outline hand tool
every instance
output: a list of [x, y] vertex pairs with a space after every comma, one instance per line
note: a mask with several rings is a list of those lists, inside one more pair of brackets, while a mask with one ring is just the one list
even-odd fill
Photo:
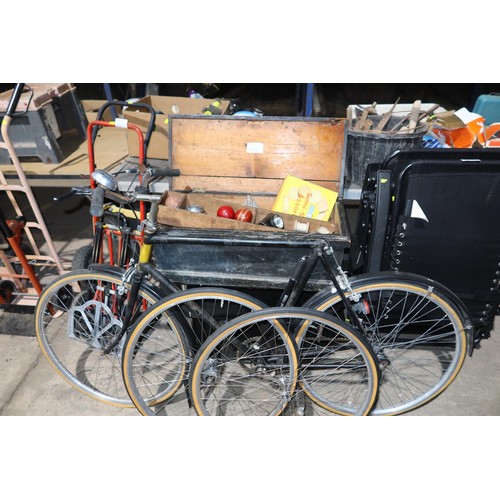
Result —
[[398, 96], [398, 98], [388, 111], [385, 113], [379, 123], [375, 129], [375, 131], [382, 131], [390, 119], [394, 110], [396, 106], [399, 102], [400, 98]]

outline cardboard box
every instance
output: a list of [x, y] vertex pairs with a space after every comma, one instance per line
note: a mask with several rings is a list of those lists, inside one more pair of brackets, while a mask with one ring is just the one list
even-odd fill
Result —
[[429, 135], [438, 139], [441, 144], [445, 147], [458, 148], [469, 148], [498, 147], [498, 142], [494, 139], [500, 129], [500, 123], [490, 125], [486, 126], [484, 117], [477, 113], [468, 111], [465, 107], [455, 111], [436, 115], [432, 121], [431, 129]]
[[[211, 105], [216, 99], [204, 99], [184, 97], [152, 96], [146, 96], [138, 101], [139, 103], [148, 104], [156, 111], [155, 125], [147, 151], [147, 158], [169, 159], [169, 130], [168, 117], [171, 115], [184, 114], [202, 114], [204, 109]], [[139, 126], [145, 135], [150, 122], [150, 113], [145, 109], [131, 105], [124, 110], [123, 115], [130, 123]], [[130, 156], [139, 156], [139, 151], [137, 135], [133, 130], [127, 132], [127, 139], [128, 151]], [[230, 100], [221, 100], [221, 112], [225, 113], [229, 104]]]
[[[159, 207], [158, 222], [165, 225], [182, 228], [215, 229], [226, 229], [242, 231], [260, 231], [287, 232], [333, 234], [337, 230], [334, 222], [311, 220], [282, 213], [275, 211], [252, 207], [229, 202], [225, 199], [218, 198], [202, 194], [185, 194], [182, 203], [177, 203], [179, 194], [166, 192]], [[240, 208], [249, 209], [252, 213], [252, 223], [217, 217], [217, 210], [224, 205], [229, 205], [236, 211]], [[270, 214], [276, 213], [283, 219], [284, 225], [283, 230], [258, 224]], [[194, 213], [185, 209], [190, 206], [198, 206], [204, 208], [204, 213]], [[175, 204], [169, 205], [168, 201], [170, 196], [175, 198]], [[180, 208], [171, 208], [178, 205]]]
[[329, 220], [334, 206], [338, 197], [338, 193], [315, 184], [287, 174], [284, 180], [273, 205], [272, 209], [277, 211], [296, 216], [325, 221]]

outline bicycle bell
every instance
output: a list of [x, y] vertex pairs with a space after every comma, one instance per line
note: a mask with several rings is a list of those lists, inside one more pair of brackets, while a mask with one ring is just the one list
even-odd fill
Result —
[[107, 172], [98, 169], [94, 171], [91, 175], [95, 182], [110, 191], [117, 191], [118, 186], [113, 176]]

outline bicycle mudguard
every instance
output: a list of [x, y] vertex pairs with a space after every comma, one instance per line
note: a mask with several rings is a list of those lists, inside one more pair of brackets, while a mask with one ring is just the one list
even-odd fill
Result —
[[122, 275], [125, 273], [125, 269], [117, 266], [109, 265], [111, 264], [99, 263], [91, 263], [88, 265], [88, 269], [92, 271], [100, 271], [105, 272], [111, 274], [115, 276]]
[[[386, 279], [397, 282], [398, 281], [408, 284], [412, 283], [430, 288], [436, 291], [450, 300], [458, 311], [465, 326], [467, 338], [467, 345], [468, 355], [471, 356], [474, 348], [474, 324], [470, 313], [460, 298], [452, 291], [444, 285], [425, 276], [407, 272], [385, 271], [386, 272], [368, 273], [362, 274], [349, 277], [349, 284], [352, 286], [359, 286]], [[306, 302], [305, 307], [311, 307], [319, 298], [328, 294], [333, 295], [338, 293], [334, 288], [330, 287], [318, 293]]]

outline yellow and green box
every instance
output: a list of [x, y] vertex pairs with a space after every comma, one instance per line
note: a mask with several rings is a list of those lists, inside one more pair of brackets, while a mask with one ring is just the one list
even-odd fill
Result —
[[325, 221], [329, 220], [338, 197], [338, 193], [315, 184], [287, 174], [280, 188], [275, 201], [273, 205], [272, 210], [301, 217], [321, 220]]

